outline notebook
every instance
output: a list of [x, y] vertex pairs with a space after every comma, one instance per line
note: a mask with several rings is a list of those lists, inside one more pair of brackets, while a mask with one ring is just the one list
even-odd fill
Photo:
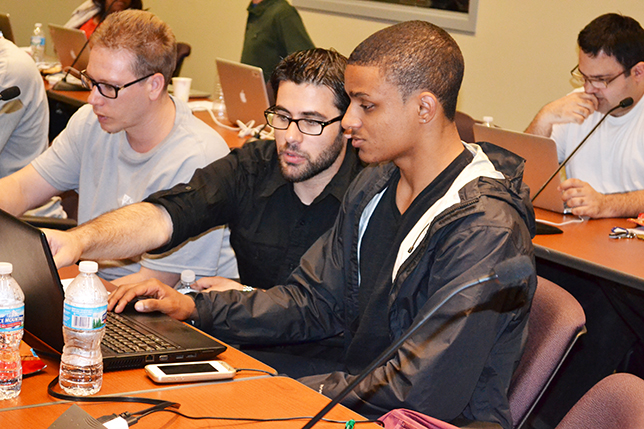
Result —
[[263, 75], [261, 68], [217, 58], [216, 61], [219, 79], [221, 85], [228, 118], [233, 124], [238, 120], [247, 123], [254, 119], [256, 126], [265, 123], [264, 111], [270, 107], [269, 100]]
[[67, 67], [72, 67], [77, 70], [82, 71], [86, 69], [89, 59], [89, 54], [90, 50], [85, 33], [79, 29], [66, 28], [62, 26], [49, 23], [49, 29], [54, 47], [63, 71], [66, 71]]
[[15, 39], [14, 38], [10, 21], [10, 15], [8, 14], [0, 13], [0, 31], [5, 39], [15, 43]]
[[[0, 210], [0, 261], [13, 263], [13, 275], [25, 294], [25, 330], [57, 352], [62, 354], [63, 344], [62, 328], [64, 295], [62, 286], [45, 236], [43, 232]], [[197, 330], [162, 313], [137, 313], [129, 304], [125, 311], [119, 315], [109, 312], [105, 336], [102, 342], [103, 365], [105, 370], [139, 368], [151, 363], [205, 360], [212, 359], [225, 350], [226, 346]], [[157, 337], [163, 343], [169, 344], [166, 350], [159, 350], [148, 341], [137, 350], [124, 350], [118, 351], [108, 348], [110, 341], [108, 335], [114, 328], [113, 316], [122, 317], [124, 323], [131, 328], [143, 332], [147, 338]], [[111, 342], [118, 344], [123, 340], [117, 339]]]
[[[473, 127], [475, 140], [489, 142], [513, 152], [526, 160], [523, 181], [529, 186], [532, 198], [559, 166], [557, 154], [556, 143], [552, 139], [525, 133], [516, 132], [494, 127], [489, 127], [475, 123]], [[533, 206], [560, 213], [567, 212], [557, 187], [565, 178], [565, 171], [561, 170], [559, 177], [555, 177], [533, 202]]]

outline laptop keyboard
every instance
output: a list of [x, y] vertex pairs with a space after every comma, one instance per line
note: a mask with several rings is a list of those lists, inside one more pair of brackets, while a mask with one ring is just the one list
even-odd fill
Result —
[[134, 328], [119, 314], [112, 312], [108, 312], [105, 335], [102, 341], [101, 345], [117, 353], [156, 352], [163, 351], [176, 350], [177, 347], [165, 340], [152, 334], [146, 334], [139, 331]]

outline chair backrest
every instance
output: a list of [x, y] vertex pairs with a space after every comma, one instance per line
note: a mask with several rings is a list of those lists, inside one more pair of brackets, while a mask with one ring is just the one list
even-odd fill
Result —
[[572, 408], [555, 429], [579, 429], [583, 428], [604, 429], [637, 429], [644, 428], [644, 381], [634, 375], [625, 373], [617, 373], [604, 378], [589, 390]]
[[513, 376], [508, 394], [510, 408], [515, 428], [521, 427], [549, 384], [578, 337], [585, 332], [585, 315], [581, 306], [573, 296], [557, 285], [543, 278], [538, 277], [538, 283], [532, 304], [528, 328], [528, 335], [524, 353]]
[[186, 57], [190, 55], [191, 51], [191, 47], [188, 43], [178, 42], [177, 45], [177, 56], [176, 65], [175, 69], [173, 73], [173, 77], [178, 77], [184, 60]]
[[457, 127], [458, 132], [461, 139], [462, 140], [468, 143], [475, 143], [475, 140], [473, 130], [473, 125], [478, 122], [481, 122], [475, 120], [469, 115], [459, 111], [456, 111], [454, 120]]

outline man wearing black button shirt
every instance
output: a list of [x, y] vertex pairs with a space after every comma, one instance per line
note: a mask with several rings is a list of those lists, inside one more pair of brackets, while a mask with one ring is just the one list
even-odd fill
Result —
[[[329, 397], [334, 397], [430, 308], [455, 294], [384, 363], [363, 379], [341, 403], [369, 417], [377, 417], [394, 408], [410, 408], [447, 421], [484, 421], [509, 429], [513, 426], [506, 393], [525, 341], [530, 302], [536, 286], [536, 273], [510, 286], [488, 281], [458, 293], [459, 287], [487, 275], [501, 262], [519, 255], [534, 256], [530, 232], [534, 230], [534, 216], [527, 187], [522, 183], [523, 160], [492, 145], [462, 143], [453, 120], [465, 63], [457, 43], [443, 30], [425, 21], [411, 21], [380, 30], [359, 45], [350, 56], [345, 75], [345, 87], [351, 101], [341, 123], [362, 161], [370, 163], [349, 186], [333, 227], [311, 246], [284, 284], [265, 291], [202, 293], [186, 297], [169, 288], [145, 286], [121, 287], [110, 296], [109, 308], [119, 313], [134, 296], [154, 297], [136, 302], [137, 311], [160, 310], [179, 320], [187, 320], [224, 341], [270, 344], [320, 340], [343, 332], [346, 344], [342, 360], [323, 367], [322, 361], [272, 361], [267, 364], [294, 377], [309, 373], [298, 380]], [[74, 260], [139, 250], [137, 246], [159, 247], [174, 238], [177, 218], [156, 205], [143, 203], [136, 208], [126, 208], [70, 232], [48, 234], [58, 264], [68, 264]]]
[[[190, 237], [199, 229], [228, 224], [231, 231], [231, 243], [237, 258], [241, 284], [221, 277], [201, 278], [196, 285], [201, 289], [210, 288], [214, 290], [240, 289], [244, 286], [265, 289], [284, 283], [292, 270], [298, 265], [301, 255], [332, 225], [347, 187], [361, 168], [360, 160], [343, 135], [340, 120], [349, 103], [344, 87], [344, 70], [347, 59], [333, 50], [313, 49], [292, 54], [280, 63], [273, 74], [271, 83], [277, 95], [276, 104], [266, 115], [275, 128], [275, 140], [251, 142], [197, 172], [188, 184], [178, 185], [171, 189], [153, 194], [147, 201], [163, 206], [170, 213], [182, 217], [182, 221], [174, 223], [175, 236]], [[300, 119], [297, 123], [290, 123], [289, 118]], [[171, 249], [167, 248], [157, 249], [158, 253]], [[190, 211], [181, 211], [186, 206], [190, 207]]]

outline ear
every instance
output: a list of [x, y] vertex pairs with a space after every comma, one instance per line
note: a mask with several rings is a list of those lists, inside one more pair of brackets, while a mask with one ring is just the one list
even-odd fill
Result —
[[644, 62], [638, 62], [636, 65], [631, 68], [631, 74], [638, 80], [644, 80]]
[[149, 95], [151, 100], [157, 100], [161, 94], [164, 90], [165, 86], [165, 79], [161, 73], [156, 73], [149, 78], [147, 83], [149, 90]]
[[419, 104], [419, 109], [418, 114], [419, 118], [419, 122], [423, 124], [431, 122], [436, 115], [438, 110], [438, 101], [436, 97], [433, 93], [427, 92], [423, 92], [418, 96]]

